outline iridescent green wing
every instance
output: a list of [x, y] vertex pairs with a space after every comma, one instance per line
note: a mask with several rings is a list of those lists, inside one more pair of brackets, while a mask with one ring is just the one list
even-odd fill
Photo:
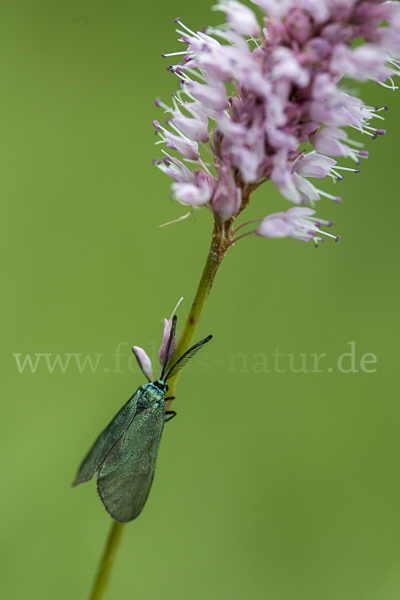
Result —
[[165, 412], [165, 407], [163, 401], [160, 405], [154, 404], [149, 408], [137, 413], [130, 426], [111, 450], [98, 473], [97, 482], [98, 492], [105, 507], [113, 519], [122, 523], [135, 519], [143, 509], [149, 494], [153, 480], [159, 446], [164, 426]]
[[73, 483], [73, 486], [89, 481], [101, 466], [114, 445], [124, 433], [131, 423], [136, 413], [138, 399], [141, 393], [141, 387], [136, 392], [121, 409], [100, 435], [95, 442], [80, 466], [76, 477]]

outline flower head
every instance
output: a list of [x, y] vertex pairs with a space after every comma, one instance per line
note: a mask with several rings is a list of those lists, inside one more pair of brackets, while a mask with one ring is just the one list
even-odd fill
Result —
[[[336, 181], [343, 179], [343, 171], [359, 172], [358, 168], [339, 166], [332, 157], [351, 158], [358, 166], [360, 159], [368, 156], [361, 143], [350, 136], [352, 128], [373, 139], [386, 132], [379, 125], [382, 110], [369, 106], [340, 86], [344, 77], [362, 81], [369, 79], [395, 90], [393, 77], [400, 74], [400, 6], [398, 2], [382, 2], [371, 0], [252, 0], [264, 13], [263, 26], [251, 9], [235, 0], [220, 0], [214, 8], [226, 14], [226, 26], [195, 33], [177, 18], [179, 39], [185, 50], [163, 56], [181, 56], [181, 62], [167, 68], [178, 77], [180, 90], [173, 96], [172, 106], [155, 101], [168, 115], [165, 128], [158, 120], [154, 122], [161, 143], [181, 157], [166, 155], [157, 165], [174, 180], [172, 187], [173, 197], [183, 204], [208, 207], [217, 222], [227, 221], [231, 224], [248, 203], [251, 192], [269, 179], [275, 184], [285, 199], [296, 204], [312, 205], [324, 197], [339, 203], [340, 197], [326, 193], [309, 179], [331, 177]], [[301, 240], [309, 234], [300, 236], [301, 225], [288, 210], [285, 218], [272, 215], [257, 228], [257, 232], [292, 231], [291, 236]], [[305, 152], [304, 145], [307, 141], [313, 150]]]

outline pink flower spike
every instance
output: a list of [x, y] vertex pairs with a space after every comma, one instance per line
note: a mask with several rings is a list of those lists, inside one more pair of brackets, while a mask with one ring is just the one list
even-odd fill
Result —
[[135, 345], [132, 349], [140, 368], [143, 373], [150, 382], [154, 380], [152, 372], [152, 364], [150, 359], [144, 349], [143, 349]]
[[295, 169], [297, 174], [303, 177], [308, 177], [323, 178], [329, 174], [332, 167], [336, 165], [336, 161], [333, 159], [318, 153], [309, 153], [309, 154], [301, 156], [296, 164]]
[[[344, 128], [349, 127], [363, 134], [364, 141], [384, 134], [381, 110], [369, 105], [356, 95], [344, 77], [360, 81], [371, 79], [388, 89], [397, 90], [394, 78], [400, 75], [400, 1], [370, 0], [249, 0], [216, 0], [216, 9], [224, 13], [226, 23], [199, 31], [192, 30], [180, 21], [176, 31], [184, 48], [164, 55], [179, 58], [167, 69], [179, 78], [179, 90], [173, 94], [171, 107], [158, 98], [155, 104], [166, 113], [166, 125], [154, 120], [158, 144], [162, 143], [180, 154], [179, 159], [168, 156], [154, 164], [173, 179], [172, 196], [181, 203], [193, 207], [206, 206], [218, 221], [237, 214], [240, 201], [266, 182], [271, 181], [286, 199], [303, 208], [325, 198], [339, 203], [341, 198], [327, 193], [311, 178], [341, 180], [343, 171], [357, 173], [359, 169], [335, 164], [334, 157], [350, 157], [358, 166], [367, 153], [361, 141], [351, 139]], [[280, 213], [265, 219], [257, 229], [258, 236], [283, 237], [287, 235], [305, 241], [319, 238], [319, 223], [313, 216], [302, 213], [295, 218], [292, 213]], [[259, 10], [249, 8], [250, 3], [261, 8], [263, 21], [258, 21]], [[179, 161], [197, 164], [190, 170]], [[304, 148], [311, 143], [314, 149], [306, 154]]]

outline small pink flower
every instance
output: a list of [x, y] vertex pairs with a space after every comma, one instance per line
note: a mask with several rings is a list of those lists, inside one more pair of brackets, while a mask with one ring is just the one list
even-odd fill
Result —
[[238, 211], [242, 203], [241, 189], [236, 186], [231, 173], [229, 165], [226, 167], [222, 167], [219, 173], [219, 182], [212, 201], [212, 207], [214, 212], [220, 217], [222, 221], [226, 220]]
[[[311, 141], [316, 151], [324, 154], [328, 156], [339, 156], [350, 157], [356, 162], [358, 162], [360, 157], [368, 157], [368, 152], [357, 150], [357, 147], [364, 146], [358, 142], [355, 142], [350, 139], [347, 133], [342, 129], [334, 127], [324, 127], [317, 133], [311, 137]], [[355, 148], [351, 147], [352, 145], [356, 146]]]
[[196, 81], [192, 81], [187, 84], [187, 87], [191, 95], [203, 105], [208, 108], [216, 111], [220, 111], [229, 107], [228, 101], [227, 101], [225, 88], [223, 84], [215, 85], [209, 85], [201, 84]]
[[328, 221], [324, 221], [314, 218], [315, 211], [309, 208], [294, 207], [287, 211], [271, 214], [264, 218], [260, 225], [255, 230], [256, 235], [267, 238], [276, 238], [291, 237], [298, 240], [308, 242], [311, 238], [317, 243], [322, 240], [325, 235], [331, 237], [339, 242], [339, 236], [336, 237], [319, 229], [319, 225], [329, 225]]
[[342, 43], [335, 47], [333, 51], [330, 65], [333, 71], [340, 74], [340, 76], [346, 75], [356, 80], [363, 81], [370, 79], [380, 82], [383, 82], [395, 73], [394, 69], [387, 66], [387, 53], [376, 47], [363, 45], [352, 50]]
[[272, 17], [281, 18], [285, 16], [291, 5], [291, 0], [252, 0], [253, 3], [261, 7], [268, 15]]
[[385, 19], [389, 21], [389, 27], [379, 29], [379, 42], [382, 48], [391, 55], [398, 59], [400, 58], [400, 4], [392, 2], [386, 6], [390, 9], [390, 16]]
[[178, 130], [191, 140], [196, 142], [207, 143], [209, 139], [208, 128], [206, 123], [199, 119], [187, 117], [181, 114], [179, 114], [172, 119], [173, 124], [177, 127]]
[[166, 142], [167, 147], [180, 153], [184, 158], [197, 161], [200, 157], [198, 149], [198, 144], [185, 136], [184, 134], [178, 135], [172, 133], [163, 127], [161, 125], [158, 121], [152, 121], [157, 131], [160, 132], [162, 138], [162, 142]]
[[157, 167], [176, 181], [176, 182], [183, 183], [195, 183], [195, 178], [191, 171], [184, 164], [184, 163], [175, 157], [173, 157], [166, 155], [162, 161], [156, 161], [155, 163]]
[[144, 349], [135, 345], [132, 349], [133, 352], [142, 371], [149, 381], [154, 381], [152, 370], [152, 364], [150, 359]]
[[195, 171], [193, 178], [193, 183], [176, 183], [172, 184], [173, 197], [181, 203], [181, 204], [194, 206], [196, 207], [206, 205], [211, 198], [214, 190], [214, 187], [210, 177], [203, 171]]
[[[178, 302], [174, 309], [170, 318], [164, 320], [163, 336], [161, 345], [158, 354], [158, 361], [163, 367], [166, 359], [166, 353], [174, 316], [180, 304], [184, 299], [184, 297], [181, 297]], [[175, 350], [176, 339], [174, 335], [169, 352], [168, 361], [170, 360]]]
[[297, 161], [295, 166], [295, 170], [297, 174], [303, 177], [308, 177], [323, 178], [330, 174], [331, 168], [336, 165], [336, 161], [322, 154], [312, 153], [312, 152], [306, 155], [301, 155]]
[[285, 47], [282, 46], [275, 49], [272, 54], [273, 65], [271, 75], [273, 80], [286, 79], [296, 84], [301, 88], [309, 84], [310, 78], [308, 71], [302, 67], [296, 57], [296, 53]]
[[310, 14], [302, 9], [298, 8], [293, 8], [288, 14], [286, 18], [286, 26], [289, 33], [292, 38], [301, 44], [303, 44], [309, 39], [312, 29], [312, 24]]
[[227, 21], [234, 30], [243, 35], [250, 36], [258, 36], [260, 32], [260, 27], [253, 11], [242, 4], [234, 0], [223, 0], [214, 7], [214, 10], [219, 10], [227, 13]]
[[[302, 0], [293, 3], [306, 12], [310, 14], [313, 19], [316, 23], [323, 23], [329, 18], [330, 14], [330, 7], [329, 9], [330, 2], [326, 0]], [[351, 2], [353, 0], [346, 0], [347, 2]]]
[[372, 119], [372, 113], [365, 106], [360, 99], [345, 93], [337, 88], [334, 82], [334, 78], [329, 73], [320, 73], [315, 77], [312, 91], [313, 99], [310, 106], [310, 115], [312, 120], [334, 126], [355, 126], [359, 125], [362, 119]]
[[[158, 359], [160, 364], [163, 365], [165, 360], [165, 355], [168, 342], [171, 330], [172, 324], [172, 318], [170, 319], [165, 319], [164, 317], [164, 325], [162, 341], [158, 354]], [[172, 349], [171, 356], [173, 353], [174, 349]]]

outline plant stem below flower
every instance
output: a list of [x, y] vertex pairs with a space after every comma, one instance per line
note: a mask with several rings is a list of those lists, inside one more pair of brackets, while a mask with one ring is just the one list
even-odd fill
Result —
[[[193, 302], [185, 323], [183, 330], [171, 361], [171, 365], [186, 352], [192, 344], [197, 329], [199, 324], [203, 309], [212, 288], [215, 276], [225, 254], [228, 246], [231, 235], [231, 228], [220, 227], [216, 224], [214, 229], [213, 240]], [[169, 380], [169, 395], [174, 396], [181, 371], [179, 372]], [[170, 402], [166, 401], [166, 409], [168, 410]]]
[[101, 600], [104, 596], [116, 555], [121, 539], [122, 533], [124, 528], [124, 524], [113, 521], [111, 527], [102, 558], [98, 568], [98, 570], [90, 598], [90, 600]]

